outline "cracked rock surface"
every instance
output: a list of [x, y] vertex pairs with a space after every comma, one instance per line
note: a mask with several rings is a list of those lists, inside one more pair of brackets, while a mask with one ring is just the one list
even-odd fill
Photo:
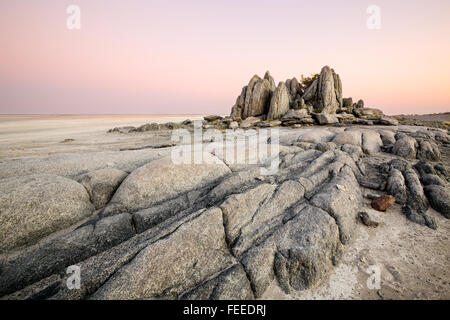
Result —
[[[128, 151], [89, 153], [0, 162], [0, 296], [4, 299], [259, 299], [274, 282], [286, 294], [310, 289], [318, 284], [339, 264], [347, 246], [352, 242], [364, 204], [364, 196], [368, 190], [380, 195], [391, 195], [402, 208], [405, 218], [426, 228], [436, 229], [440, 227], [428, 210], [432, 208], [448, 219], [450, 215], [450, 205], [446, 155], [449, 147], [448, 136], [444, 130], [413, 127], [374, 126], [370, 127], [311, 127], [298, 129], [286, 128], [280, 130], [279, 144], [269, 141], [279, 149], [279, 167], [269, 175], [261, 174], [262, 167], [267, 169], [269, 156], [259, 163], [234, 164], [220, 148], [220, 144], [200, 155], [206, 161], [196, 164], [173, 164], [170, 155], [174, 147]], [[260, 105], [261, 97], [275, 86], [269, 74], [263, 79], [255, 77], [244, 90], [239, 104], [248, 115], [257, 114], [266, 106]], [[318, 81], [320, 90], [333, 95], [333, 105], [340, 106], [339, 89], [327, 84], [333, 80], [335, 85], [341, 81], [332, 74]], [[67, 289], [67, 266], [80, 266], [81, 286], [77, 291]], [[32, 200], [32, 211], [26, 204]], [[254, 159], [247, 151], [246, 159]]]

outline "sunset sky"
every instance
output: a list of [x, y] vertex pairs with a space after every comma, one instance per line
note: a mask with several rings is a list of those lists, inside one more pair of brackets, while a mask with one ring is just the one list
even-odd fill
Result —
[[[342, 77], [344, 97], [363, 98], [367, 106], [381, 108], [386, 114], [450, 112], [450, 0], [344, 0], [340, 1], [258, 0], [188, 0], [183, 1], [121, 0], [0, 0], [0, 113], [61, 113], [227, 114], [243, 87], [255, 73], [261, 76], [269, 69], [277, 82], [318, 72], [325, 65], [330, 65]], [[68, 30], [66, 9], [71, 3], [81, 7], [81, 30]], [[369, 15], [366, 11], [371, 4], [381, 7], [381, 30], [369, 30], [366, 24]]]

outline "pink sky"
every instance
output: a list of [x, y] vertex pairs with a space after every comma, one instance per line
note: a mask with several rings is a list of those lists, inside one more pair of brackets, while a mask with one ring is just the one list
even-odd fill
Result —
[[[314, 1], [276, 0], [193, 0], [186, 1], [88, 0], [0, 0], [0, 113], [68, 113], [227, 114], [241, 90], [255, 72], [261, 76], [269, 69], [276, 81], [319, 72], [322, 66], [329, 65], [343, 78], [344, 97], [363, 98], [368, 106], [380, 108], [388, 114], [450, 112], [450, 0], [417, 0], [403, 1], [371, 0]], [[81, 9], [81, 30], [71, 31], [66, 28], [66, 7], [76, 3]], [[366, 25], [368, 6], [373, 4], [381, 7], [381, 30], [369, 30]]]

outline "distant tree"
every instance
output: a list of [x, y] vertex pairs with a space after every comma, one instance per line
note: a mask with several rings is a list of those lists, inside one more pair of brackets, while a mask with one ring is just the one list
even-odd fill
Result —
[[300, 82], [304, 89], [308, 88], [315, 80], [319, 78], [319, 74], [315, 74], [308, 77], [305, 77], [302, 73], [301, 77], [301, 81]]

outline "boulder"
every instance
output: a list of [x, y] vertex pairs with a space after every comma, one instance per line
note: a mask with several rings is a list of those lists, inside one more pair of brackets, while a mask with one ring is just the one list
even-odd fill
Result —
[[450, 194], [447, 187], [436, 185], [429, 185], [424, 187], [424, 191], [427, 197], [432, 208], [441, 213], [445, 218], [450, 219]]
[[202, 160], [202, 164], [175, 164], [171, 157], [166, 157], [149, 163], [133, 171], [122, 183], [114, 195], [107, 207], [102, 212], [103, 215], [109, 215], [124, 212], [135, 212], [142, 209], [148, 208], [162, 202], [178, 196], [191, 190], [199, 188], [217, 181], [232, 171], [220, 160], [216, 157], [206, 152], [194, 154], [194, 159], [197, 157]]
[[305, 102], [306, 103], [311, 103], [311, 106], [314, 101], [316, 94], [318, 84], [318, 80], [314, 80], [312, 84], [306, 89], [302, 97], [302, 98]]
[[391, 206], [395, 204], [395, 198], [392, 196], [380, 196], [382, 197], [378, 197], [372, 200], [371, 204], [372, 208], [378, 211], [382, 211], [383, 212], [390, 208]]
[[128, 174], [128, 173], [117, 169], [111, 168], [107, 168], [98, 170], [84, 174], [77, 178], [77, 181], [85, 187], [89, 194], [91, 201], [94, 205], [96, 209], [102, 208], [107, 204], [118, 187]]
[[242, 108], [242, 118], [244, 119], [250, 117], [266, 114], [268, 109], [271, 97], [273, 92], [272, 85], [273, 79], [267, 71], [264, 79], [262, 79], [256, 75], [253, 76], [245, 90], [245, 99], [241, 99], [244, 95], [244, 88], [235, 105], [235, 108], [232, 113], [232, 116], [238, 116], [239, 114], [238, 110]]
[[246, 114], [247, 117], [254, 116], [259, 116], [267, 113], [272, 93], [270, 89], [270, 83], [268, 79], [263, 79], [258, 81], [255, 85], [253, 89], [253, 94], [251, 102]]
[[379, 130], [378, 133], [379, 133], [382, 140], [384, 146], [394, 145], [396, 141], [395, 137], [395, 133], [393, 131], [385, 130]]
[[362, 139], [361, 132], [356, 130], [349, 130], [341, 133], [337, 134], [333, 140], [334, 143], [342, 145], [348, 144], [360, 147], [362, 143]]
[[223, 119], [223, 117], [222, 116], [214, 115], [207, 115], [209, 116], [205, 116], [204, 119], [205, 120], [209, 122], [210, 122]]
[[393, 148], [392, 152], [397, 155], [404, 158], [409, 159], [415, 159], [416, 157], [416, 148], [418, 145], [415, 139], [408, 136], [406, 136], [396, 141]]
[[438, 175], [430, 174], [423, 174], [425, 175], [421, 175], [420, 179], [422, 183], [424, 186], [431, 185], [446, 186], [446, 184]]
[[320, 143], [324, 143], [329, 142], [335, 137], [335, 133], [328, 131], [330, 130], [320, 129], [312, 129], [307, 131], [306, 131], [299, 136], [298, 139], [299, 142]]
[[417, 139], [418, 144], [417, 155], [416, 155], [418, 159], [424, 160], [439, 161], [441, 158], [441, 153], [437, 144], [430, 139], [424, 140], [426, 139]]
[[269, 71], [266, 71], [265, 76], [264, 74], [264, 79], [268, 80], [270, 84], [270, 90], [273, 94], [274, 90], [275, 92], [276, 86], [274, 79], [271, 75]]
[[329, 66], [325, 66], [322, 70], [318, 79], [317, 88], [315, 96], [316, 101], [314, 105], [316, 112], [330, 114], [334, 114], [342, 105], [342, 85], [339, 77]]
[[361, 98], [356, 104], [356, 108], [360, 109], [364, 108], [364, 102]]
[[321, 114], [315, 114], [315, 116], [319, 124], [323, 125], [330, 124], [334, 124], [340, 122], [335, 114], [319, 113]]
[[389, 117], [383, 116], [378, 120], [378, 124], [382, 125], [393, 126], [397, 126], [399, 125], [399, 121], [397, 119]]
[[269, 113], [268, 111], [267, 119], [271, 120], [274, 119], [279, 119], [289, 111], [289, 94], [287, 89], [284, 83], [280, 82], [271, 99], [270, 104]]
[[402, 205], [406, 203], [407, 198], [405, 180], [402, 174], [399, 170], [395, 168], [391, 168], [390, 170], [389, 177], [387, 181], [386, 188], [387, 193], [395, 197], [395, 201], [400, 204]]
[[371, 130], [366, 130], [362, 132], [362, 148], [365, 153], [371, 155], [379, 154], [381, 146], [383, 146], [383, 143], [380, 136], [378, 132]]
[[282, 117], [282, 121], [285, 121], [300, 120], [311, 116], [309, 114], [308, 111], [306, 109], [302, 109], [298, 110], [291, 109]]
[[382, 117], [383, 116], [383, 112], [381, 110], [372, 108], [357, 108], [353, 110], [353, 112], [356, 116], [361, 118], [378, 119]]
[[0, 254], [22, 246], [28, 246], [34, 244], [44, 237], [52, 233], [65, 228], [87, 217], [94, 211], [94, 207], [90, 201], [88, 192], [82, 185], [75, 181], [55, 175], [40, 174], [35, 175], [11, 178], [0, 180]]
[[261, 118], [257, 117], [249, 117], [247, 118], [241, 122], [240, 127], [244, 129], [252, 127], [261, 122]]
[[351, 108], [353, 104], [353, 100], [350, 96], [350, 98], [343, 98], [343, 108], [347, 108], [347, 110], [350, 106]]

